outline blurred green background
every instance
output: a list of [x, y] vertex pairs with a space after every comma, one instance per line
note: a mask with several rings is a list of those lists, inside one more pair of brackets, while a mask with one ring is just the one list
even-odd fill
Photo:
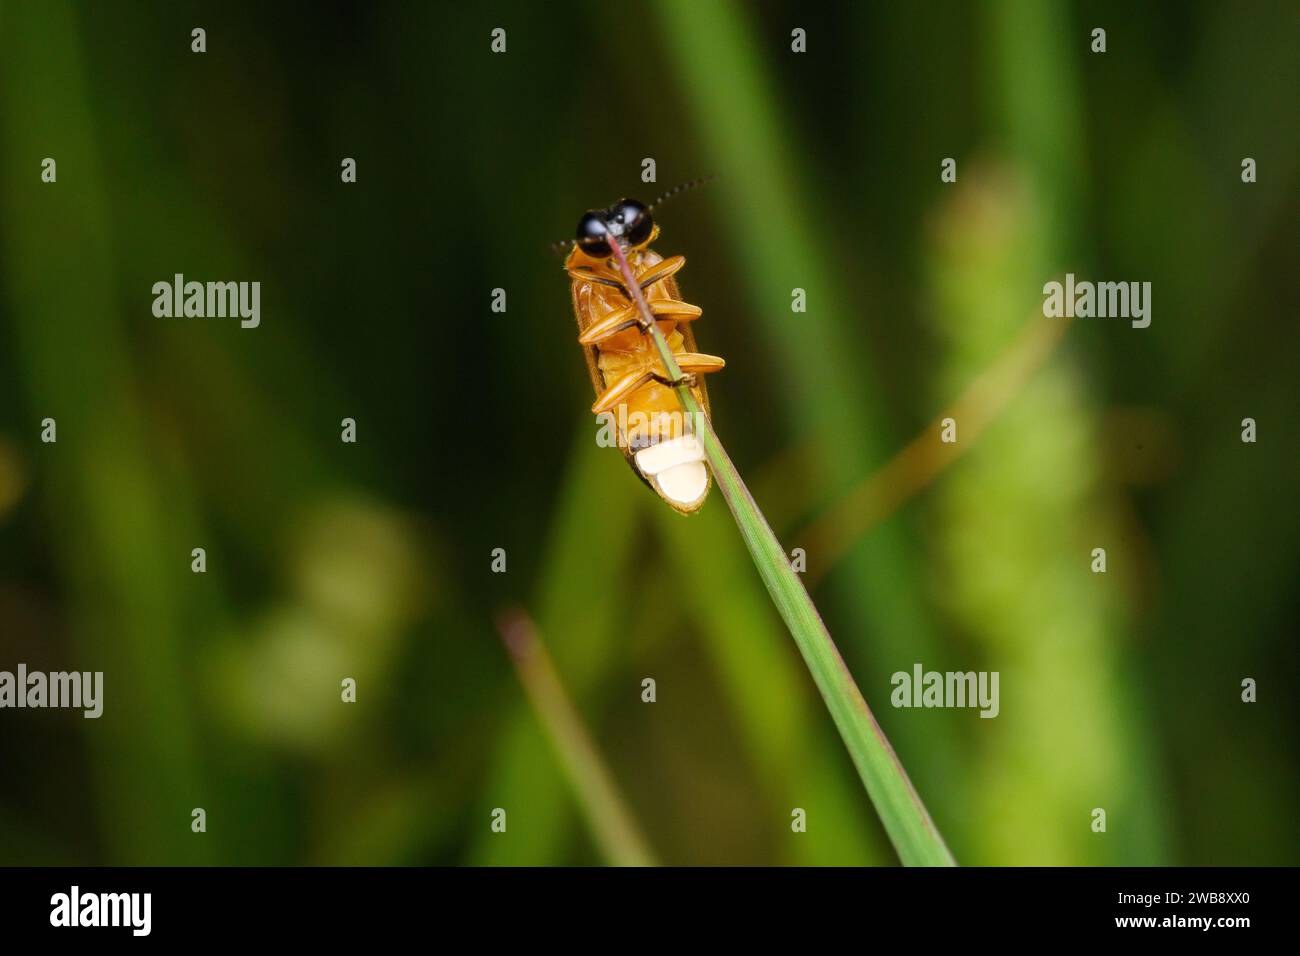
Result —
[[[598, 449], [565, 276], [546, 244], [569, 236], [581, 211], [713, 173], [720, 181], [662, 208], [660, 252], [685, 255], [684, 296], [704, 308], [699, 346], [729, 360], [710, 385], [716, 427], [785, 545], [805, 548], [813, 594], [853, 673], [962, 864], [1256, 864], [1297, 862], [1297, 638], [1300, 511], [1296, 506], [1297, 13], [1294, 3], [966, 3], [318, 4], [0, 2], [0, 668], [104, 670], [105, 713], [0, 711], [0, 864], [589, 864], [630, 860], [600, 821], [615, 815], [645, 858], [676, 864], [888, 864], [896, 862], [849, 760], [717, 494], [696, 519], [673, 516], [609, 449]], [[1072, 270], [1081, 278], [1153, 283], [1151, 328], [1098, 318], [1044, 331], [1041, 285]], [[151, 285], [179, 272], [194, 280], [260, 280], [262, 323], [153, 317]], [[891, 673], [925, 669], [999, 671], [1002, 713], [890, 708]], [[499, 637], [496, 616], [513, 607], [529, 613], [554, 666], [530, 701]], [[957, 404], [959, 458], [941, 462], [935, 422]], [[595, 747], [574, 773], [564, 759], [587, 734]], [[1093, 547], [1108, 549], [1107, 574], [1089, 572]], [[1107, 29], [1107, 53], [1088, 52], [1093, 27]], [[357, 159], [358, 183], [340, 183], [342, 158]], [[190, 573], [193, 547], [207, 549], [207, 574]], [[358, 681], [357, 703], [340, 702], [341, 678]], [[57, 159], [58, 183], [41, 183], [42, 158]], [[1259, 681], [1258, 703], [1240, 701], [1244, 677]], [[942, 158], [957, 159], [957, 183], [940, 182]], [[207, 53], [191, 53], [191, 28], [207, 30]], [[57, 444], [40, 442], [43, 418], [57, 419]], [[1241, 182], [1242, 158], [1258, 161], [1258, 183]], [[357, 420], [357, 443], [340, 442], [342, 418]], [[1258, 442], [1240, 441], [1242, 418], [1258, 421]], [[207, 833], [190, 832], [193, 807], [207, 810]], [[808, 811], [807, 833], [790, 831], [793, 807]], [[807, 53], [791, 53], [792, 29], [807, 30]], [[807, 313], [791, 313], [793, 288], [807, 290]], [[507, 551], [507, 573], [490, 572], [493, 548]], [[507, 832], [490, 831], [493, 808], [508, 811]], [[491, 312], [492, 289], [507, 290], [507, 312]]]

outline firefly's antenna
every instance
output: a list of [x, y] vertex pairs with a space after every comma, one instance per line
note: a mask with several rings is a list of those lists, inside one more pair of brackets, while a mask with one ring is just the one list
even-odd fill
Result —
[[717, 174], [713, 174], [685, 182], [676, 186], [662, 194], [649, 204], [649, 209], [653, 211], [659, 206], [668, 200], [682, 193], [705, 185], [718, 179]]

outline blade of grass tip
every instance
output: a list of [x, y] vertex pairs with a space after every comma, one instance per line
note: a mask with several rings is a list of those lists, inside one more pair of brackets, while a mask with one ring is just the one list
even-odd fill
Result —
[[782, 548], [701, 409], [654, 318], [619, 242], [610, 242], [613, 257], [640, 314], [642, 329], [650, 335], [670, 380], [681, 383], [674, 390], [703, 447], [705, 456], [771, 597], [791, 633], [823, 697], [886, 830], [902, 861], [908, 865], [955, 865], [955, 861], [853, 679], [801, 581], [791, 567]]
[[610, 861], [620, 866], [651, 866], [656, 864], [648, 845], [581, 720], [570, 702], [532, 621], [522, 610], [514, 609], [498, 617], [498, 629], [529, 699], [549, 737], [602, 850]]

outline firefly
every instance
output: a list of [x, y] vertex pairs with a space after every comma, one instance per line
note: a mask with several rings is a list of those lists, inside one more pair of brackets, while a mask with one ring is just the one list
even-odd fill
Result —
[[[619, 448], [635, 474], [678, 513], [691, 514], [701, 509], [711, 483], [702, 446], [680, 406], [674, 388], [689, 385], [705, 415], [710, 414], [704, 375], [724, 368], [724, 359], [697, 351], [692, 324], [702, 316], [700, 307], [682, 301], [675, 275], [686, 263], [682, 255], [665, 258], [650, 248], [661, 232], [648, 205], [626, 197], [605, 209], [587, 211], [580, 219], [565, 267], [571, 279], [572, 302], [591, 380], [596, 394], [592, 412], [609, 416], [615, 424]], [[668, 376], [639, 310], [613, 257], [612, 243], [618, 243], [684, 378], [676, 382]]]

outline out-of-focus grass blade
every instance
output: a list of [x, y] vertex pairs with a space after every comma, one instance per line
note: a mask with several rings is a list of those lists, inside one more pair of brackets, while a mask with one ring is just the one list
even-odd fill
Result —
[[622, 866], [652, 866], [655, 861], [647, 843], [582, 722], [569, 699], [532, 621], [519, 609], [502, 615], [498, 622], [500, 633], [535, 712], [541, 721], [568, 776], [574, 792], [607, 859]]
[[[808, 526], [791, 536], [820, 559], [805, 576], [813, 585], [869, 530], [929, 484], [958, 457], [975, 445], [983, 431], [1021, 391], [1030, 377], [1044, 364], [1064, 335], [1068, 322], [1045, 323], [1034, 313], [1019, 334], [988, 367], [977, 376], [956, 401], [941, 412], [931, 424], [881, 468], [870, 475]], [[961, 441], [948, 443], [937, 440], [945, 417], [961, 424]]]
[[[186, 520], [192, 509], [182, 476], [168, 469], [148, 444], [134, 395], [127, 339], [118, 311], [104, 185], [73, 12], [69, 4], [54, 0], [42, 5], [6, 4], [0, 9], [0, 128], [3, 138], [4, 269], [18, 353], [24, 371], [33, 436], [43, 416], [57, 419], [58, 443], [39, 446], [43, 484], [38, 493], [49, 510], [69, 591], [68, 605], [81, 656], [77, 669], [105, 671], [104, 718], [77, 723], [91, 742], [108, 856], [117, 864], [200, 863], [212, 858], [213, 841], [193, 838], [188, 828], [190, 809], [204, 804], [213, 793], [200, 784], [181, 656], [188, 555], [198, 535]], [[53, 155], [59, 163], [57, 183], [40, 182], [40, 158]], [[40, 90], [41, 108], [33, 109], [32, 90]]]
[[[630, 478], [620, 457], [595, 445], [594, 426], [586, 423], [576, 430], [571, 458], [562, 482], [563, 493], [542, 567], [545, 571], [536, 596], [538, 624], [549, 636], [552, 656], [565, 675], [570, 695], [580, 702], [616, 658], [619, 648], [610, 636], [619, 633], [619, 616], [627, 611], [626, 590], [622, 584], [636, 539], [634, 531], [644, 487]], [[523, 702], [505, 721], [496, 762], [483, 791], [487, 800], [508, 810], [512, 822], [507, 840], [483, 827], [483, 835], [470, 850], [470, 862], [497, 865], [554, 865], [571, 830], [574, 807], [561, 772], [534, 714]]]
[[[981, 861], [1050, 864], [1160, 862], [1162, 839], [1155, 798], [1157, 773], [1144, 760], [1146, 730], [1125, 685], [1118, 638], [1126, 624], [1121, 578], [1127, 562], [1111, 505], [1098, 481], [1095, 415], [1072, 356], [1062, 352], [1016, 398], [936, 492], [933, 505], [945, 604], [959, 627], [979, 645], [1001, 678], [1000, 716], [979, 728], [972, 814], [982, 822], [970, 835]], [[988, 7], [998, 83], [988, 92], [1004, 126], [1006, 163], [967, 171], [935, 225], [929, 272], [936, 302], [932, 311], [943, 345], [933, 366], [933, 390], [942, 395], [966, 382], [1005, 347], [1026, 309], [1041, 309], [1041, 285], [1077, 256], [1078, 206], [1085, 194], [1077, 132], [1082, 125], [1073, 70], [1079, 56], [1066, 46], [1070, 31], [1059, 8], [1032, 2]], [[1094, 807], [1110, 813], [1109, 826], [1124, 825], [1125, 839], [1106, 838], [1090, 829]], [[1106, 546], [1111, 564], [1107, 574], [1090, 574], [1090, 552]]]
[[[1123, 685], [1116, 637], [1123, 632], [1123, 576], [1129, 563], [1112, 509], [1098, 485], [1095, 422], [1070, 355], [1061, 351], [1013, 400], [928, 500], [935, 526], [937, 572], [946, 583], [940, 601], [1001, 680], [998, 718], [979, 721], [971, 744], [976, 769], [970, 804], [980, 824], [970, 836], [980, 861], [1053, 865], [1156, 863], [1159, 825], [1150, 812], [1151, 770], [1134, 758], [1145, 732]], [[955, 381], [968, 381], [1019, 332], [1008, 316], [1022, 314], [1041, 285], [1026, 268], [1037, 209], [1014, 175], [988, 175], [969, 167], [950, 207], [943, 212], [932, 267], [939, 298], [934, 312], [947, 344], [934, 364], [937, 391], [947, 391]], [[1125, 825], [1125, 840], [1099, 838], [1088, 826], [1094, 806], [1108, 811], [1111, 826]], [[1090, 551], [1104, 545], [1111, 563], [1107, 574], [1090, 573]]]

